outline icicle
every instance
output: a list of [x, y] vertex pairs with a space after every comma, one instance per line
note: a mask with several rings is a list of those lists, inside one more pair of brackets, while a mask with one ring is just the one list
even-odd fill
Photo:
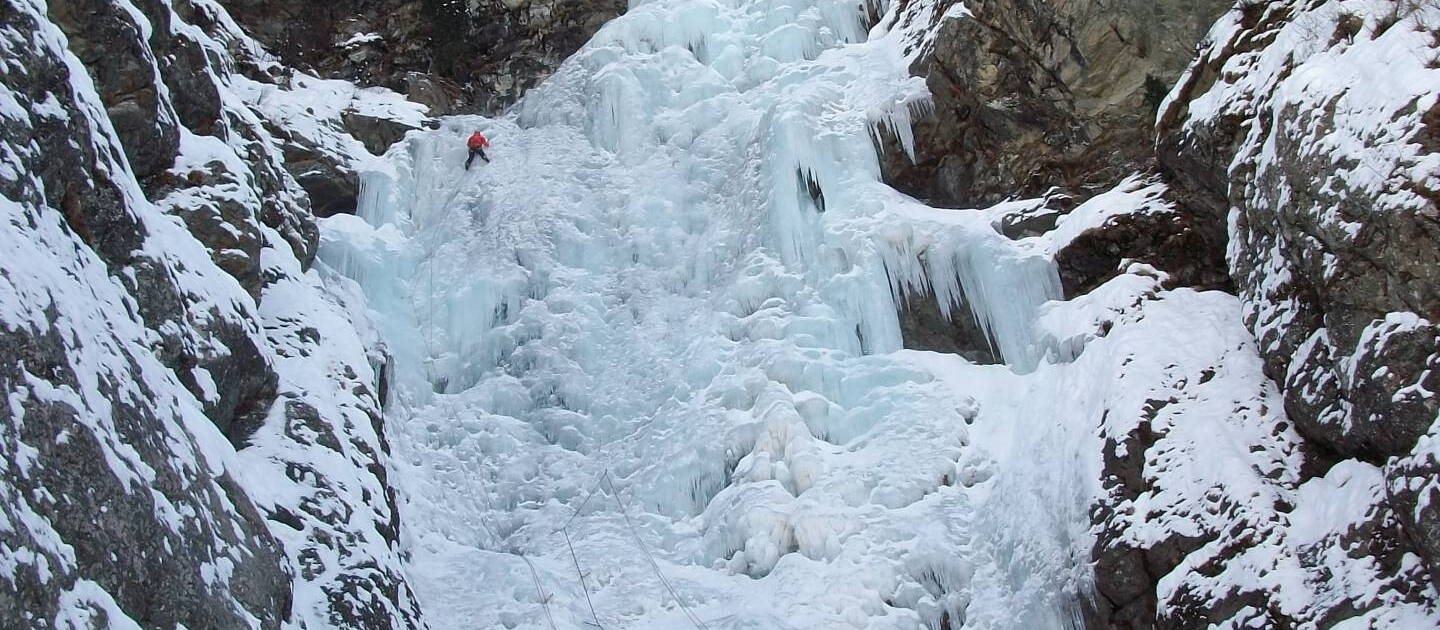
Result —
[[1034, 370], [1044, 351], [1036, 341], [1033, 329], [1041, 304], [1062, 297], [1058, 274], [1048, 257], [1019, 249], [1018, 245], [996, 233], [975, 214], [959, 215], [921, 208], [917, 211], [953, 221], [931, 223], [924, 234], [905, 224], [890, 227], [879, 235], [876, 243], [894, 303], [900, 305], [908, 294], [932, 292], [937, 305], [945, 318], [955, 317], [954, 308], [964, 304], [998, 354], [1018, 372]]
[[934, 109], [933, 100], [927, 92], [889, 105], [873, 116], [870, 126], [871, 137], [877, 147], [883, 147], [886, 132], [900, 144], [902, 150], [911, 162], [915, 162], [913, 123], [915, 119], [931, 115]]

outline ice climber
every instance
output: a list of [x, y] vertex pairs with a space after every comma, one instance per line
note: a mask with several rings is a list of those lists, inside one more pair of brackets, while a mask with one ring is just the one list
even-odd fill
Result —
[[467, 143], [469, 151], [469, 155], [465, 163], [465, 171], [469, 169], [473, 161], [477, 155], [487, 163], [491, 162], [483, 150], [489, 146], [489, 142], [481, 132], [477, 130], [468, 138]]

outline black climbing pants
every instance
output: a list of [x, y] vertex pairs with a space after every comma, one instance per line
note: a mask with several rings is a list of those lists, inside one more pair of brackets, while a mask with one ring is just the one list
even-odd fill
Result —
[[470, 149], [468, 157], [465, 164], [465, 170], [469, 169], [473, 161], [477, 156], [477, 155], [487, 163], [490, 162], [482, 147], [476, 147]]

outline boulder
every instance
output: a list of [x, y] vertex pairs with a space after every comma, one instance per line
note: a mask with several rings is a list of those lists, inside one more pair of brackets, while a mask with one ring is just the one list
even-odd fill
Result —
[[407, 132], [416, 128], [392, 119], [362, 114], [350, 110], [341, 114], [342, 125], [349, 134], [362, 142], [367, 150], [374, 155], [383, 155], [390, 146], [402, 139]]

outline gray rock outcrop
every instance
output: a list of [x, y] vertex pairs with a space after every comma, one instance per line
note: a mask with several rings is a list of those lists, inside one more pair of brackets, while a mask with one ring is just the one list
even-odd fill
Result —
[[[1310, 475], [1359, 461], [1381, 466], [1385, 486], [1361, 532], [1380, 565], [1404, 573], [1401, 557], [1410, 552], [1422, 561], [1408, 570], [1435, 579], [1440, 562], [1435, 541], [1440, 521], [1431, 501], [1440, 498], [1435, 479], [1440, 351], [1440, 211], [1434, 189], [1440, 152], [1436, 138], [1436, 69], [1426, 61], [1440, 54], [1434, 35], [1440, 7], [1424, 2], [1383, 3], [1377, 11], [1358, 13], [1336, 3], [1242, 3], [1212, 31], [1212, 37], [1171, 96], [1160, 122], [1162, 164], [1193, 189], [1202, 192], [1230, 228], [1229, 262], [1249, 326], [1258, 339], [1267, 374], [1282, 387], [1286, 412], [1316, 451]], [[1356, 92], [1354, 86], [1380, 74], [1393, 78]], [[1346, 78], [1333, 81], [1308, 79], [1327, 70]]]
[[[1240, 622], [1266, 627], [1328, 628], [1344, 620], [1402, 624], [1406, 607], [1435, 605], [1437, 512], [1428, 506], [1435, 497], [1437, 399], [1433, 395], [1440, 338], [1436, 333], [1437, 207], [1431, 189], [1437, 158], [1430, 127], [1435, 98], [1433, 22], [1440, 14], [1423, 3], [1380, 3], [1381, 12], [1354, 14], [1340, 3], [1244, 2], [1220, 20], [1161, 112], [1157, 168], [1187, 200], [1185, 218], [1206, 233], [1223, 233], [1228, 269], [1268, 377], [1277, 383], [1284, 414], [1273, 421], [1275, 439], [1302, 456], [1283, 467], [1270, 467], [1260, 503], [1227, 487], [1213, 488], [1213, 508], [1157, 514], [1149, 523], [1128, 523], [1124, 511], [1176, 485], [1163, 435], [1148, 428], [1107, 443], [1105, 474], [1109, 493], [1096, 511], [1097, 610], [1091, 626], [1189, 628]], [[1344, 527], [1299, 533], [1319, 520], [1315, 506], [1346, 506]], [[1284, 566], [1297, 580], [1228, 581], [1226, 575], [1264, 576]], [[1358, 93], [1353, 87], [1382, 72], [1410, 77], [1405, 81], [1373, 84]], [[1226, 520], [1197, 529], [1210, 512]], [[1247, 448], [1254, 454], [1275, 445], [1256, 442]], [[1157, 398], [1157, 410], [1175, 402]]]
[[[1379, 461], [1408, 452], [1436, 419], [1440, 400], [1418, 392], [1440, 389], [1440, 373], [1430, 369], [1437, 360], [1437, 330], [1430, 321], [1440, 315], [1440, 223], [1434, 184], [1421, 170], [1437, 151], [1434, 123], [1440, 116], [1431, 91], [1388, 101], [1371, 111], [1346, 115], [1317, 97], [1285, 100], [1268, 93], [1319, 52], [1293, 50], [1302, 45], [1360, 57], [1366, 48], [1382, 48], [1425, 28], [1416, 13], [1387, 26], [1385, 15], [1370, 18], [1358, 34], [1344, 35], [1340, 10], [1308, 10], [1298, 3], [1249, 4], [1236, 14], [1233, 30], [1218, 32], [1182, 81], [1162, 120], [1162, 160], [1173, 173], [1210, 196], [1212, 205], [1233, 213], [1231, 269], [1248, 310], [1247, 321], [1261, 341], [1269, 375], [1286, 390], [1286, 407], [1306, 436], [1342, 456]], [[1342, 87], [1314, 86], [1330, 99], [1344, 98]], [[1237, 76], [1238, 68], [1258, 66], [1249, 76]], [[1355, 127], [1383, 124], [1381, 134]]]
[[[234, 409], [203, 408], [183, 383], [180, 371], [223, 370], [214, 360], [186, 365], [151, 326], [183, 325], [189, 313], [222, 320], [244, 307], [233, 303], [195, 310], [194, 275], [164, 243], [188, 236], [157, 212], [135, 207], [145, 203], [120, 146], [121, 137], [101, 131], [107, 104], [96, 98], [82, 62], [64, 47], [64, 33], [26, 2], [0, 4], [0, 45], [11, 62], [3, 91], [27, 115], [0, 117], [0, 141], [11, 150], [0, 173], [0, 192], [4, 197], [6, 260], [27, 262], [1, 272], [0, 385], [10, 402], [0, 412], [0, 445], [6, 469], [0, 500], [7, 526], [0, 535], [12, 572], [0, 584], [0, 625], [14, 629], [62, 626], [77, 618], [129, 618], [147, 627], [265, 628], [279, 628], [291, 615], [291, 571], [265, 520], [231, 472], [235, 462], [218, 430], [235, 418]], [[129, 127], [126, 136], [153, 173], [177, 134]], [[130, 36], [126, 53], [145, 50], [127, 16], [100, 7], [86, 19], [88, 26]], [[215, 335], [219, 327], [187, 326], [188, 341], [221, 337], [254, 351], [254, 322], [232, 319], [223, 323], [237, 336]], [[108, 104], [120, 112], [116, 127], [145, 120], [129, 117], [137, 101], [159, 106], [152, 93]], [[136, 55], [97, 56], [123, 68], [136, 63]], [[68, 16], [74, 5], [51, 3]]]

